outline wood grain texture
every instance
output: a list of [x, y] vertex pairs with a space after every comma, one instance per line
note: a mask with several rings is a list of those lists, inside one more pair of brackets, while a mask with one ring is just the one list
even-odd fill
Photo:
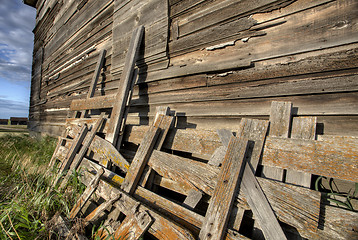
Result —
[[218, 177], [217, 184], [212, 195], [206, 214], [205, 219], [198, 237], [201, 239], [223, 239], [225, 235], [225, 231], [229, 219], [230, 213], [235, 197], [236, 193], [242, 165], [245, 156], [247, 144], [247, 139], [238, 138], [232, 137], [231, 139]]

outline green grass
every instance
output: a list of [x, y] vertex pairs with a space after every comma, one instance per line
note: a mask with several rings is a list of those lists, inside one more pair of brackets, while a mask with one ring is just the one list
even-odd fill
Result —
[[55, 139], [48, 137], [39, 140], [33, 139], [25, 135], [15, 136], [0, 136], [0, 239], [48, 239], [51, 228], [50, 219], [57, 213], [68, 216], [70, 210], [69, 206], [73, 206], [77, 198], [83, 191], [84, 187], [78, 180], [78, 176], [74, 176], [71, 180], [68, 188], [63, 192], [54, 189], [48, 193], [46, 191], [50, 183], [50, 176], [45, 174], [48, 169], [48, 163], [55, 148], [56, 143]]

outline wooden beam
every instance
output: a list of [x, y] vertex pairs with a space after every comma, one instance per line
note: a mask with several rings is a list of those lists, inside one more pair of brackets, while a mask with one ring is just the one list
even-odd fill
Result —
[[199, 234], [199, 239], [223, 239], [225, 235], [225, 232], [233, 203], [241, 170], [241, 166], [245, 156], [247, 144], [247, 139], [232, 137], [231, 138], [225, 158], [219, 174], [217, 184], [212, 195], [202, 228]]
[[89, 90], [87, 94], [87, 99], [92, 98], [94, 95], [96, 87], [101, 71], [101, 70], [103, 67], [104, 62], [106, 53], [106, 51], [104, 48], [99, 54], [99, 55], [96, 67], [95, 66], [95, 71], [92, 78]]
[[129, 90], [132, 86], [132, 77], [134, 66], [137, 60], [139, 53], [139, 51], [144, 32], [144, 27], [141, 25], [133, 31], [132, 37], [129, 45], [127, 54], [120, 82], [119, 91], [116, 96], [115, 103], [112, 110], [110, 123], [106, 137], [106, 140], [110, 141], [115, 147], [116, 145], [118, 136], [121, 126], [122, 122], [122, 118], [125, 112], [125, 108], [128, 101]]
[[72, 111], [79, 111], [89, 109], [87, 110], [97, 109], [112, 108], [115, 102], [116, 98], [115, 94], [111, 94], [113, 95], [107, 95], [103, 96], [93, 97], [89, 99], [82, 99], [74, 100], [71, 102], [70, 109]]
[[[352, 141], [343, 139], [339, 141], [318, 141], [312, 140], [290, 139], [272, 138], [268, 137], [266, 141], [262, 159], [262, 163], [263, 165], [279, 167], [285, 169], [290, 169], [308, 173], [330, 177], [354, 182], [358, 182], [358, 169], [355, 167], [358, 166], [358, 141]], [[292, 161], [292, 159], [297, 159], [297, 161]]]
[[270, 240], [281, 239], [287, 239], [271, 207], [254, 174], [248, 163], [246, 163], [242, 179], [243, 187], [243, 191], [250, 207], [254, 214], [255, 218], [258, 222], [261, 228], [266, 239]]
[[130, 194], [133, 193], [142, 174], [145, 166], [146, 165], [155, 144], [158, 136], [160, 132], [160, 129], [154, 126], [151, 126], [142, 141], [131, 164], [126, 176], [122, 185], [122, 189]]

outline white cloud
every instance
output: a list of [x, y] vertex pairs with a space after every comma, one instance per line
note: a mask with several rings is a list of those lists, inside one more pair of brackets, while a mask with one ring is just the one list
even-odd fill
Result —
[[0, 77], [12, 81], [30, 81], [31, 77], [32, 54], [33, 44], [33, 36], [32, 29], [34, 28], [35, 20], [35, 9], [23, 4], [21, 0], [0, 0]]
[[28, 103], [19, 101], [11, 100], [7, 98], [5, 97], [7, 96], [0, 96], [0, 119], [8, 119], [11, 117], [28, 117], [28, 107], [29, 109]]

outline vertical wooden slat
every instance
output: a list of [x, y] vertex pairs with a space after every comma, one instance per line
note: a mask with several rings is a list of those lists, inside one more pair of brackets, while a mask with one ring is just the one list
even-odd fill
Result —
[[[274, 137], [287, 138], [289, 137], [290, 128], [292, 111], [292, 102], [280, 102], [274, 101], [271, 103], [270, 122], [270, 126], [269, 135]], [[283, 181], [284, 174], [284, 170], [282, 169], [266, 166], [264, 166], [262, 170], [262, 176], [266, 178], [272, 179], [274, 180]]]
[[139, 54], [139, 51], [143, 36], [144, 32], [144, 28], [142, 25], [133, 31], [133, 32], [125, 62], [123, 71], [121, 77], [121, 79], [119, 87], [119, 91], [116, 96], [115, 104], [112, 110], [111, 119], [108, 128], [106, 139], [114, 145], [117, 146], [117, 142], [118, 136], [121, 126], [123, 116], [125, 112], [125, 108], [128, 100], [129, 91], [132, 84], [131, 82], [133, 74], [133, 70]]
[[238, 180], [240, 176], [241, 168], [245, 155], [247, 144], [247, 139], [232, 137], [228, 146], [228, 149], [220, 172], [218, 177], [218, 181], [211, 199], [205, 218], [203, 225], [199, 234], [199, 239], [217, 239], [219, 240], [224, 238], [228, 221], [237, 189]]
[[[316, 126], [317, 118], [315, 117], [297, 117], [293, 119], [292, 127], [291, 138], [298, 139], [302, 139], [315, 140], [316, 134]], [[311, 185], [311, 174], [303, 172], [296, 171], [288, 169], [287, 171], [286, 178], [286, 182], [289, 183], [309, 188]], [[292, 159], [292, 161], [299, 161], [299, 159]]]

